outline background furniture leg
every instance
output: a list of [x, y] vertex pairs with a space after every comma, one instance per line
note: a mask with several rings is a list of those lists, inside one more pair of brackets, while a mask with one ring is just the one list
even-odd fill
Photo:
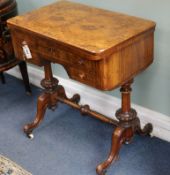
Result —
[[4, 74], [2, 73], [4, 72], [0, 72], [0, 77], [3, 84], [5, 84], [6, 83]]
[[27, 94], [30, 95], [32, 93], [31, 90], [28, 76], [27, 67], [25, 62], [23, 61], [18, 64], [19, 66], [20, 71], [23, 79], [26, 91]]

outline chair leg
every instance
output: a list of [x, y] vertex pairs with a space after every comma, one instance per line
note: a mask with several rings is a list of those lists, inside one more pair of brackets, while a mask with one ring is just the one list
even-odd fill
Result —
[[32, 91], [31, 93], [31, 87], [30, 86], [28, 74], [27, 69], [26, 63], [23, 61], [19, 63], [19, 66], [22, 77], [24, 82], [26, 93], [29, 95], [31, 95]]
[[6, 83], [4, 74], [2, 73], [4, 72], [0, 72], [0, 75], [2, 83], [5, 84]]

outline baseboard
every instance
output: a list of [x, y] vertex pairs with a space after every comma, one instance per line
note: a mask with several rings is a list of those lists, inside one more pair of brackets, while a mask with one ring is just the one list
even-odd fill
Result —
[[[114, 97], [110, 95], [108, 95], [102, 92], [85, 85], [78, 83], [75, 81], [69, 79], [65, 79], [60, 77], [55, 77], [58, 78], [60, 83], [64, 86], [66, 90], [66, 94], [70, 97], [75, 93], [79, 93], [81, 95], [81, 99], [80, 103], [83, 104], [89, 104], [93, 110], [97, 111], [111, 118], [115, 117], [115, 112], [120, 106], [120, 99]], [[152, 136], [158, 137], [159, 138], [170, 142], [170, 117], [152, 110], [133, 104], [132, 106], [137, 110], [138, 114], [138, 116], [140, 116], [142, 126], [147, 123], [152, 123], [154, 127], [152, 134]], [[30, 66], [28, 66], [28, 70], [29, 74], [30, 82], [35, 85], [40, 87], [40, 82], [43, 78], [44, 75], [42, 70], [40, 70]], [[16, 67], [6, 72], [9, 74], [14, 76], [18, 78], [22, 78], [21, 77], [20, 73], [17, 67]]]

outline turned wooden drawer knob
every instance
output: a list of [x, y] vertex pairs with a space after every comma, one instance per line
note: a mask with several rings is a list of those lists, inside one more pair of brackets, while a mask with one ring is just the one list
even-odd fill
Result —
[[83, 73], [79, 73], [79, 76], [82, 80], [85, 76], [85, 74]]
[[77, 62], [81, 65], [85, 62], [83, 61], [85, 60], [81, 59]]
[[47, 52], [53, 53], [55, 51], [53, 50], [55, 49], [51, 48], [46, 49], [49, 51]]

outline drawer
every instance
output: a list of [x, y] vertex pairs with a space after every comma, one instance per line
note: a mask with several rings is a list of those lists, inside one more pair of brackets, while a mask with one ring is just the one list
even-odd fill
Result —
[[[43, 60], [37, 52], [35, 52], [36, 50], [36, 45], [35, 38], [33, 36], [26, 33], [22, 31], [18, 30], [11, 30], [12, 36], [13, 36], [12, 39], [13, 44], [14, 48], [14, 50], [16, 58], [27, 61], [28, 62], [41, 66], [43, 65]], [[31, 54], [31, 57], [33, 58], [27, 59], [26, 57], [23, 50], [23, 46], [26, 44], [27, 45]]]
[[[93, 61], [89, 60], [86, 58], [84, 58], [77, 53], [77, 54], [71, 52], [67, 49], [63, 49], [62, 47], [57, 45], [56, 42], [48, 38], [49, 39], [47, 39], [35, 34], [29, 34], [29, 32], [25, 32], [18, 29], [13, 31], [13, 41], [15, 48], [14, 48], [16, 56], [20, 59], [25, 60], [34, 64], [40, 65], [42, 64], [43, 66], [43, 60], [48, 60], [54, 63], [56, 63], [68, 66], [86, 70], [91, 70], [95, 69], [98, 61]], [[25, 43], [28, 47], [32, 56], [32, 59], [28, 59], [24, 56], [23, 51], [23, 43]]]
[[102, 87], [102, 78], [100, 74], [100, 72], [93, 70], [95, 71], [89, 71], [91, 70], [87, 71], [78, 69], [69, 67], [65, 67], [66, 70], [70, 78], [82, 83], [89, 85], [93, 87], [95, 87], [99, 89], [103, 88]]
[[80, 56], [77, 52], [77, 54], [70, 52], [70, 50], [63, 49], [62, 47], [57, 45], [56, 42], [43, 39], [36, 39], [38, 40], [33, 43], [36, 43], [36, 50], [35, 50], [41, 57], [51, 61], [54, 63], [58, 63], [64, 65], [81, 69], [86, 70], [91, 70], [95, 69], [96, 65], [98, 64], [97, 61], [93, 61], [86, 59], [88, 58], [83, 58], [83, 56]]

